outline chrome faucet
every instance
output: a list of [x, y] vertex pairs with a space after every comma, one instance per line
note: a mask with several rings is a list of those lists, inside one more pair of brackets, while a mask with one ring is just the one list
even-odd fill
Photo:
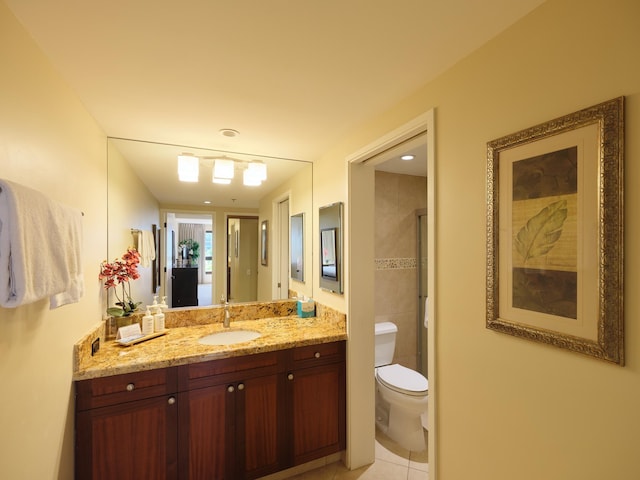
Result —
[[221, 302], [224, 306], [224, 316], [223, 327], [225, 328], [229, 328], [230, 326], [230, 321], [231, 315], [229, 309], [229, 302], [226, 300], [224, 295], [222, 295], [221, 298]]

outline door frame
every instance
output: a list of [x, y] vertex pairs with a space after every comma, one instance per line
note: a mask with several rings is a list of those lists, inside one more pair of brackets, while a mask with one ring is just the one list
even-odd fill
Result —
[[[348, 323], [347, 377], [351, 379], [348, 384], [347, 399], [347, 466], [352, 469], [374, 462], [375, 433], [374, 364], [374, 318], [372, 302], [374, 295], [374, 254], [371, 240], [374, 236], [373, 200], [374, 196], [374, 175], [373, 166], [364, 164], [377, 155], [426, 131], [427, 143], [427, 204], [428, 246], [427, 250], [428, 274], [428, 367], [429, 395], [428, 422], [428, 449], [429, 479], [436, 480], [437, 420], [436, 413], [437, 401], [436, 360], [436, 308], [437, 302], [436, 275], [435, 154], [435, 110], [431, 109], [346, 157], [348, 185], [348, 232], [347, 255], [349, 266], [347, 297], [348, 319], [359, 319]], [[363, 375], [363, 372], [371, 372], [371, 376]]]
[[[281, 265], [284, 259], [282, 259], [282, 245], [283, 241], [282, 237], [283, 227], [280, 215], [281, 202], [288, 201], [289, 217], [291, 210], [291, 191], [286, 191], [272, 200], [271, 215], [272, 224], [270, 228], [272, 240], [270, 243], [269, 252], [273, 259], [270, 263], [271, 287], [271, 297], [269, 300], [280, 298], [280, 293], [281, 287], [278, 287], [278, 283], [281, 283], [281, 274], [287, 277], [287, 290], [283, 298], [288, 298], [289, 271], [281, 272]], [[289, 219], [285, 228], [289, 231]], [[288, 249], [288, 239], [284, 239], [287, 243], [287, 251]]]

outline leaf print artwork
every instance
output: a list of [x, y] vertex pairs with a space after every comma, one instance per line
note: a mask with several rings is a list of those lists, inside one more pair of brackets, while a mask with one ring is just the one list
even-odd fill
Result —
[[562, 228], [568, 213], [566, 200], [559, 200], [548, 205], [537, 214], [529, 219], [525, 225], [519, 231], [515, 240], [515, 246], [517, 251], [522, 257], [525, 263], [530, 259], [547, 254], [554, 246], [562, 234]]

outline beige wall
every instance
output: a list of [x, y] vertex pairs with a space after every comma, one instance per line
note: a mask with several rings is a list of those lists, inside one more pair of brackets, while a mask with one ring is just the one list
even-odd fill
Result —
[[[394, 108], [352, 134], [323, 158], [316, 171], [321, 179], [343, 168], [345, 157], [430, 108], [436, 109], [436, 316], [436, 379], [437, 425], [436, 464], [438, 480], [483, 479], [637, 479], [640, 475], [640, 457], [634, 452], [640, 441], [640, 328], [636, 319], [640, 313], [640, 300], [635, 293], [640, 285], [640, 252], [636, 247], [640, 239], [640, 217], [632, 214], [640, 199], [640, 142], [637, 132], [640, 119], [640, 65], [638, 61], [640, 3], [634, 0], [604, 2], [592, 0], [580, 1], [550, 0], [520, 22]], [[486, 143], [490, 140], [621, 95], [626, 95], [626, 139], [625, 300], [627, 366], [620, 367], [582, 355], [489, 331], [485, 327], [485, 255]]]
[[417, 226], [416, 211], [427, 207], [426, 188], [426, 177], [395, 174], [379, 171], [375, 175], [375, 323], [389, 321], [395, 323], [398, 328], [394, 358], [394, 362], [415, 369], [417, 365], [417, 337], [419, 333], [417, 326], [418, 304], [417, 263]]
[[73, 344], [100, 321], [102, 313], [100, 284], [97, 277], [100, 263], [107, 255], [107, 185], [106, 138], [72, 92], [54, 71], [2, 2], [0, 4], [0, 101], [0, 177], [31, 187], [58, 201], [84, 211], [83, 267], [85, 280], [85, 294], [79, 303], [49, 311], [48, 300], [13, 309], [0, 309], [0, 378], [3, 400], [0, 416], [0, 479], [73, 479], [73, 412], [72, 357]]

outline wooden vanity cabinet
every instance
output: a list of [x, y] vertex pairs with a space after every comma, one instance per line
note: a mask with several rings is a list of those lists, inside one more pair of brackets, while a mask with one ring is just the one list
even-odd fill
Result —
[[346, 444], [345, 341], [223, 359], [76, 382], [76, 479], [168, 479], [212, 479], [221, 480], [254, 479], [343, 450]]
[[169, 480], [178, 479], [177, 462], [177, 425], [178, 413], [176, 401], [177, 379], [175, 367], [128, 374], [112, 376], [76, 382], [76, 402], [75, 479], [126, 480], [152, 479]]
[[179, 438], [179, 468], [182, 478], [193, 480], [200, 479], [254, 479], [283, 469], [283, 424], [285, 403], [282, 397], [284, 379], [278, 373], [283, 369], [281, 352], [266, 353], [180, 366], [179, 415], [180, 419]]

